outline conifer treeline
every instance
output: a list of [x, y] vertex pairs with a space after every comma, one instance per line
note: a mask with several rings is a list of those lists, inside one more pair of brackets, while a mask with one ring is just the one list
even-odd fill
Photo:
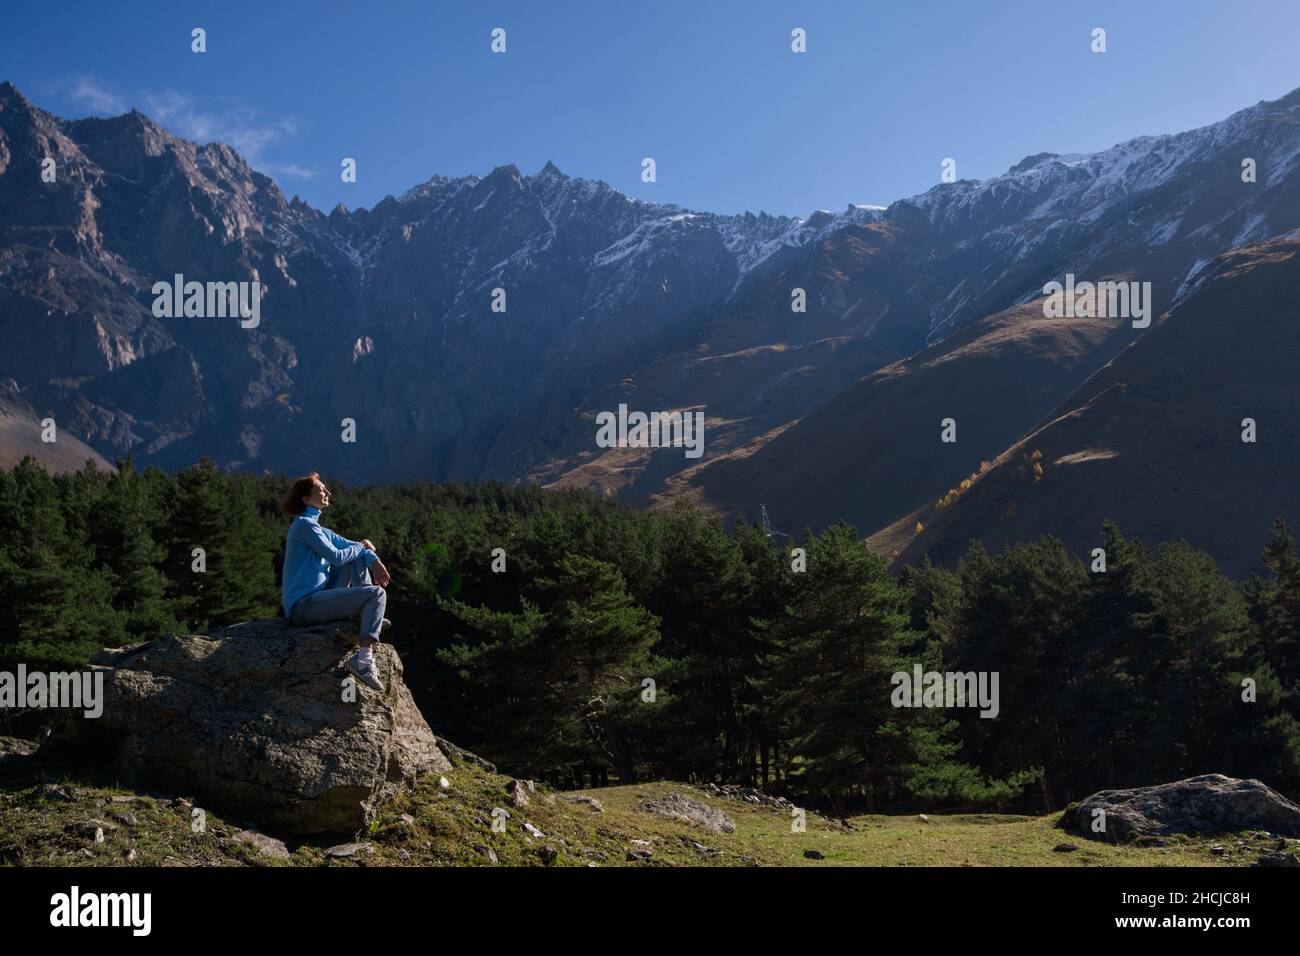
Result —
[[[927, 565], [895, 575], [843, 524], [803, 538], [807, 570], [795, 573], [789, 553], [742, 519], [729, 533], [685, 505], [654, 515], [582, 492], [454, 483], [349, 488], [331, 480], [334, 501], [325, 523], [347, 537], [372, 539], [391, 570], [390, 615], [416, 699], [437, 732], [489, 757], [510, 772], [567, 782], [658, 777], [756, 783], [880, 811], [921, 806], [1054, 808], [1101, 788], [1155, 783], [1208, 771], [1257, 777], [1295, 797], [1300, 791], [1300, 564], [1289, 529], [1278, 522], [1256, 578], [1239, 584], [1227, 579], [1208, 555], [1178, 541], [1152, 551], [1110, 526], [1098, 530], [1108, 569], [1098, 574], [1050, 537], [991, 555], [975, 543], [955, 572]], [[205, 460], [175, 475], [122, 467], [52, 476], [29, 460], [0, 475], [0, 666], [63, 668], [81, 665], [99, 648], [280, 613], [278, 584], [286, 519], [274, 512], [284, 478], [223, 473]], [[928, 671], [997, 671], [1001, 713], [987, 720], [976, 709], [895, 708], [890, 675], [919, 663]]]

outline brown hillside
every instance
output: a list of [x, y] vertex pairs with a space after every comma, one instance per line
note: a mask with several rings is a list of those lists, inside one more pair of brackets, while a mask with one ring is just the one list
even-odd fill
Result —
[[[915, 561], [926, 555], [947, 564], [956, 560], [974, 537], [992, 549], [1047, 533], [1060, 536], [1070, 548], [1083, 553], [1096, 545], [1102, 520], [1114, 519], [1124, 533], [1154, 542], [1182, 537], [1213, 554], [1231, 574], [1246, 575], [1252, 570], [1275, 515], [1300, 523], [1300, 420], [1300, 376], [1300, 316], [1295, 297], [1300, 284], [1300, 238], [1286, 238], [1229, 252], [1214, 263], [1213, 276], [1067, 399], [1042, 427], [1010, 447], [958, 502], [941, 512], [931, 507], [919, 518], [926, 528], [902, 553], [901, 561]], [[1242, 419], [1256, 419], [1258, 439], [1253, 445], [1242, 441]], [[1036, 481], [1024, 462], [1039, 451], [1043, 475]]]
[[89, 459], [104, 470], [116, 470], [105, 458], [66, 430], [56, 430], [56, 441], [49, 443], [42, 441], [41, 416], [11, 389], [0, 384], [0, 468], [9, 469], [30, 454], [51, 473], [59, 473], [81, 469]]
[[[790, 533], [846, 519], [865, 532], [878, 529], [938, 499], [1042, 419], [1085, 378], [1117, 353], [1135, 334], [1127, 321], [1114, 319], [1046, 320], [1038, 300], [994, 314], [909, 358], [875, 371], [760, 446], [710, 462], [669, 485], [669, 494], [688, 494], [710, 510], [754, 514], [764, 502], [778, 526]], [[940, 443], [940, 422], [949, 416], [957, 420], [957, 443]]]

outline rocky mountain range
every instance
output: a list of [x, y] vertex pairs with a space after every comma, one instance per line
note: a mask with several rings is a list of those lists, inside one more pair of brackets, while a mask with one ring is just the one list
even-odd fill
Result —
[[[992, 180], [944, 182], [911, 199], [808, 216], [719, 215], [633, 199], [600, 182], [567, 176], [551, 164], [530, 176], [507, 164], [481, 177], [434, 178], [370, 209], [320, 211], [284, 193], [228, 146], [181, 140], [140, 113], [69, 121], [46, 113], [5, 82], [0, 92], [0, 371], [23, 403], [107, 459], [130, 453], [139, 463], [177, 469], [203, 454], [230, 468], [296, 473], [312, 468], [355, 481], [495, 478], [587, 487], [652, 505], [685, 495], [727, 518], [766, 503], [786, 531], [848, 518], [905, 561], [925, 553], [939, 533], [910, 534], [925, 510], [972, 473], [984, 489], [999, 475], [1000, 461], [1124, 362], [1127, 389], [1147, 374], [1157, 342], [1180, 338], [1211, 289], [1229, 288], [1251, 306], [1293, 315], [1289, 297], [1265, 303], [1250, 291], [1284, 252], [1259, 244], [1300, 228], [1300, 90], [1192, 132], [1138, 138], [1093, 155], [1032, 155]], [[1139, 330], [1124, 318], [1047, 319], [1039, 302], [1045, 283], [1065, 276], [1149, 282], [1157, 321]], [[595, 417], [622, 404], [644, 411], [703, 410], [706, 454], [694, 461], [675, 449], [597, 447]], [[259, 282], [260, 322], [250, 329], [234, 319], [155, 316], [155, 282]], [[979, 534], [1005, 518], [975, 517], [970, 494], [942, 515], [943, 535]], [[1282, 337], [1286, 325], [1225, 313], [1226, 325]], [[1251, 381], [1250, 352], [1238, 351], [1228, 381]], [[1184, 512], [1142, 528], [1177, 535]], [[939, 420], [957, 419], [958, 442], [939, 443]], [[1125, 460], [1123, 434], [1108, 436], [1109, 462]], [[1014, 534], [1053, 529], [1050, 516], [1018, 524]], [[1258, 351], [1293, 347], [1286, 337], [1253, 340]], [[1267, 532], [1261, 498], [1249, 532]], [[354, 422], [356, 441], [341, 441], [345, 418]], [[791, 310], [796, 289], [806, 295], [806, 312]]]

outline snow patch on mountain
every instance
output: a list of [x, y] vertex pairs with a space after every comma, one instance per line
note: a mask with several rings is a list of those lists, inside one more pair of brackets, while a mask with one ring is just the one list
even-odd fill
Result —
[[1231, 246], [1243, 246], [1267, 238], [1267, 231], [1268, 217], [1260, 213], [1255, 213], [1248, 218], [1231, 242]]

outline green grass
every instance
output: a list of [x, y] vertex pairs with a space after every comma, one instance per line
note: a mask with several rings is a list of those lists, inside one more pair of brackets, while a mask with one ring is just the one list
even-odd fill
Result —
[[[681, 783], [656, 782], [583, 791], [601, 802], [605, 812], [595, 812], [539, 785], [526, 807], [512, 807], [505, 792], [509, 779], [457, 761], [449, 774], [450, 788], [440, 789], [437, 777], [428, 778], [384, 807], [361, 840], [370, 843], [370, 852], [345, 860], [328, 858], [324, 850], [344, 838], [289, 842], [290, 860], [272, 860], [231, 839], [243, 826], [208, 811], [204, 832], [193, 832], [190, 806], [167, 797], [153, 797], [73, 779], [62, 782], [74, 800], [49, 799], [38, 785], [0, 787], [0, 862], [9, 865], [263, 865], [396, 866], [492, 865], [493, 855], [499, 865], [696, 866], [774, 865], [795, 866], [1236, 866], [1253, 864], [1260, 850], [1238, 849], [1239, 840], [1262, 850], [1264, 842], [1247, 836], [1173, 837], [1167, 847], [1109, 846], [1055, 829], [1056, 814], [1041, 817], [991, 814], [909, 816], [862, 816], [851, 819], [851, 830], [809, 812], [805, 832], [793, 832], [787, 811], [703, 794]], [[680, 790], [726, 812], [737, 823], [735, 833], [722, 835], [637, 810], [641, 801]], [[113, 823], [99, 844], [80, 827], [89, 818]], [[627, 859], [634, 840], [648, 841], [649, 861]], [[511, 813], [503, 833], [492, 829], [493, 810], [501, 806]], [[526, 821], [544, 834], [538, 839], [524, 831]], [[1079, 847], [1074, 852], [1053, 852], [1063, 842]], [[1227, 848], [1221, 857], [1210, 852], [1215, 841]], [[806, 858], [809, 850], [820, 852], [822, 859]], [[113, 796], [134, 798], [114, 803]]]
[[[203, 832], [194, 832], [190, 805], [166, 797], [156, 798], [113, 787], [82, 785], [74, 780], [60, 785], [75, 798], [71, 801], [44, 796], [40, 785], [0, 791], [0, 863], [7, 865], [56, 866], [61, 865], [104, 866], [249, 865], [265, 860], [256, 851], [231, 839], [240, 829], [207, 812]], [[106, 823], [103, 842], [96, 842], [85, 824], [92, 820]], [[117, 803], [112, 797], [130, 797]]]

